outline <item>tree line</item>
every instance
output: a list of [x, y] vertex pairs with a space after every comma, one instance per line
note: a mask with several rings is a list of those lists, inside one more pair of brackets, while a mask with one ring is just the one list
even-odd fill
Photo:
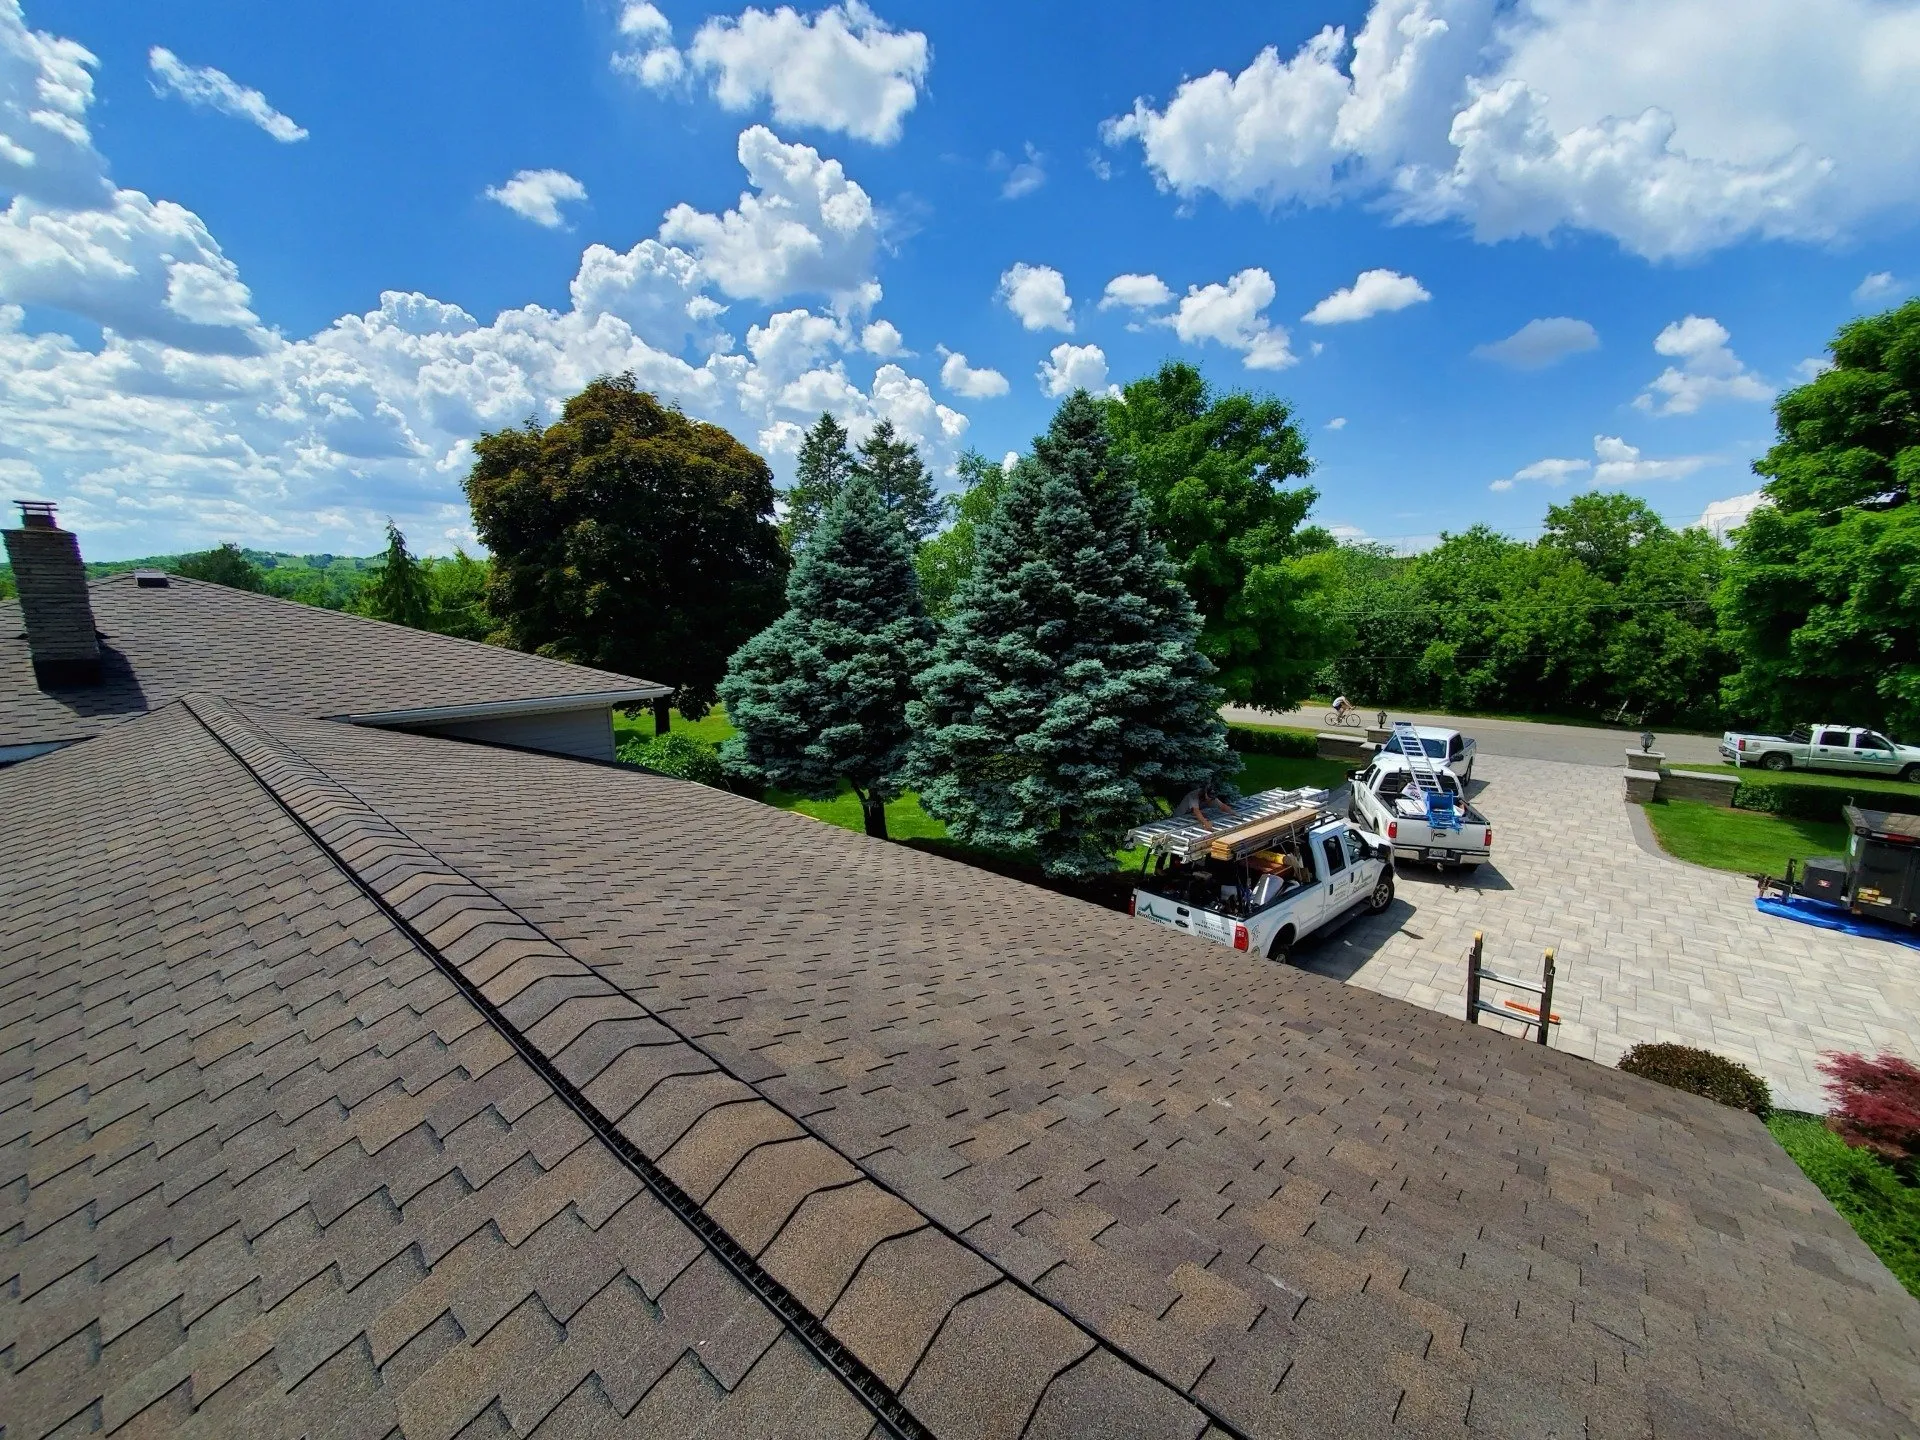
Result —
[[[1513, 711], [1676, 724], [1785, 726], [1828, 717], [1920, 734], [1920, 300], [1841, 327], [1826, 371], [1776, 401], [1777, 442], [1757, 464], [1765, 500], [1728, 548], [1700, 528], [1672, 528], [1637, 497], [1592, 491], [1551, 507], [1540, 538], [1518, 541], [1476, 525], [1411, 558], [1336, 539], [1312, 521], [1311, 458], [1287, 404], [1275, 397], [1213, 392], [1191, 366], [1171, 362], [1111, 399], [1075, 399], [1071, 453], [1044, 436], [1011, 471], [970, 452], [957, 462], [958, 491], [942, 497], [916, 448], [883, 422], [856, 445], [837, 419], [823, 415], [802, 442], [793, 486], [778, 492], [765, 461], [722, 429], [691, 420], [619, 376], [594, 381], [546, 428], [535, 423], [481, 437], [466, 492], [491, 559], [414, 560], [397, 531], [356, 609], [673, 683], [682, 712], [697, 715], [717, 699], [736, 653], [794, 608], [803, 561], [807, 593], [838, 585], [817, 536], [844, 494], [881, 507], [906, 549], [930, 658], [957, 617], [979, 626], [981, 572], [1028, 561], [1004, 539], [1039, 475], [1059, 469], [1066, 453], [1097, 456], [1098, 484], [1077, 460], [1087, 496], [1129, 493], [1193, 612], [1193, 647], [1222, 699], [1274, 709], [1341, 692], [1363, 706]], [[1023, 591], [994, 602], [1010, 614], [1041, 603]]]

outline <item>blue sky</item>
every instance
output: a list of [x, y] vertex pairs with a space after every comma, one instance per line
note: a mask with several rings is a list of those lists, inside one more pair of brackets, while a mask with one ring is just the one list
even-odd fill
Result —
[[1549, 504], [1590, 485], [1630, 489], [1680, 524], [1756, 486], [1746, 466], [1769, 443], [1773, 392], [1804, 377], [1837, 324], [1900, 299], [1920, 278], [1920, 4], [1748, 0], [1736, 27], [1708, 0], [1382, 0], [1370, 4], [1218, 7], [885, 4], [795, 11], [610, 0], [312, 7], [0, 0], [0, 477], [14, 494], [53, 498], [99, 559], [235, 540], [271, 548], [366, 552], [391, 514], [424, 550], [466, 538], [459, 484], [472, 436], [552, 409], [597, 370], [632, 368], [691, 413], [728, 426], [785, 472], [798, 431], [825, 405], [859, 430], [890, 416], [945, 467], [959, 449], [1024, 450], [1068, 383], [1121, 384], [1174, 355], [1195, 361], [1215, 384], [1283, 395], [1310, 436], [1321, 523], [1411, 546], [1477, 521], [1530, 535]]

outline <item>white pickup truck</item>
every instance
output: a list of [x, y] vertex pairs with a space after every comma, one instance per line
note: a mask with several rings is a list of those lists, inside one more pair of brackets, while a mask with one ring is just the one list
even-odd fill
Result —
[[1147, 851], [1131, 903], [1134, 916], [1280, 962], [1288, 962], [1298, 941], [1362, 906], [1375, 913], [1386, 910], [1395, 898], [1392, 853], [1388, 843], [1327, 808], [1327, 791], [1314, 789], [1262, 791], [1209, 818], [1209, 829], [1186, 817], [1168, 818], [1134, 828], [1125, 839], [1128, 847]]
[[1467, 800], [1460, 779], [1449, 771], [1430, 769], [1445, 791], [1449, 814], [1435, 815], [1403, 756], [1381, 752], [1366, 769], [1353, 771], [1349, 814], [1355, 822], [1390, 842], [1395, 858], [1472, 869], [1490, 858], [1493, 833], [1490, 821]]
[[[1456, 776], [1464, 785], [1471, 782], [1476, 749], [1476, 741], [1456, 730], [1423, 726], [1406, 726], [1418, 740], [1428, 759]], [[1401, 735], [1397, 731], [1380, 746], [1382, 754], [1399, 754], [1401, 746]]]
[[1864, 728], [1822, 724], [1794, 729], [1786, 737], [1727, 731], [1718, 746], [1721, 757], [1737, 767], [1757, 766], [1772, 771], [1799, 769], [1879, 775], [1909, 782], [1920, 782], [1920, 747], [1898, 745], [1879, 732]]

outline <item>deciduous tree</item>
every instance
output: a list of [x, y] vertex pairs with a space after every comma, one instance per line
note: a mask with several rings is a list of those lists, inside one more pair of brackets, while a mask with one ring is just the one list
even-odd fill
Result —
[[868, 834], [886, 838], [886, 803], [900, 795], [909, 736], [905, 712], [915, 672], [923, 665], [933, 633], [919, 598], [912, 547], [897, 515], [890, 512], [869, 476], [856, 473], [827, 508], [797, 558], [787, 584], [787, 611], [737, 652], [719, 692], [738, 734], [727, 742], [730, 762], [755, 770], [776, 787], [814, 798], [831, 798], [845, 782], [861, 801]]
[[945, 616], [959, 587], [971, 573], [975, 560], [977, 536], [996, 504], [1006, 475], [1003, 466], [969, 449], [955, 462], [963, 488], [945, 501], [948, 525], [919, 546], [916, 557], [922, 595], [928, 614], [937, 620]]
[[1151, 524], [1149, 509], [1114, 450], [1098, 405], [1082, 390], [1065, 400], [1029, 459], [1016, 464], [977, 539], [978, 561], [958, 592], [908, 714], [916, 730], [911, 772], [924, 806], [965, 843], [1034, 853], [1049, 874], [1078, 875], [1106, 870], [1126, 829], [1155, 813], [1155, 800], [1234, 773], [1238, 762], [1227, 748], [1212, 667], [1196, 646], [1201, 620]]
[[1920, 733], [1920, 462], [1920, 299], [1885, 313], [1849, 322], [1830, 344], [1834, 367], [1776, 400], [1777, 442], [1756, 465], [1766, 500], [1740, 531], [1721, 596], [1721, 617], [1741, 664], [1724, 686], [1728, 708], [1745, 722], [1779, 728], [1826, 719], [1889, 728], [1906, 739]]
[[1230, 699], [1277, 709], [1288, 709], [1306, 694], [1315, 675], [1347, 640], [1325, 604], [1320, 585], [1323, 569], [1304, 560], [1334, 544], [1327, 532], [1304, 524], [1317, 492], [1295, 482], [1310, 473], [1312, 464], [1288, 405], [1276, 398], [1212, 392], [1194, 366], [1169, 361], [1154, 376], [1134, 382], [1106, 410], [1115, 446], [1151, 507], [1153, 523], [1203, 619], [1199, 646], [1218, 668], [1218, 683]]
[[723, 429], [690, 419], [639, 388], [632, 375], [599, 378], [566, 403], [558, 422], [543, 430], [537, 423], [480, 437], [467, 487], [478, 533], [494, 557], [487, 599], [507, 642], [519, 648], [672, 684], [683, 714], [704, 713], [733, 651], [777, 615], [788, 561], [772, 519], [774, 488], [766, 462]]

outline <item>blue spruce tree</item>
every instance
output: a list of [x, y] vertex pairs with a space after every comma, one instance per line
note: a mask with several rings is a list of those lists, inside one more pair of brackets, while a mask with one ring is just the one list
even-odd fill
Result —
[[1033, 852], [1051, 875], [1084, 875], [1107, 870], [1125, 830], [1156, 813], [1155, 800], [1234, 774], [1239, 764], [1227, 746], [1211, 664], [1195, 648], [1201, 621], [1161, 543], [1151, 534], [1149, 510], [1112, 452], [1099, 408], [1082, 390], [1067, 398], [1032, 452], [1006, 479], [998, 503], [978, 535], [975, 565], [956, 595], [909, 713], [916, 734], [910, 776], [925, 806], [963, 843]]
[[832, 798], [846, 782], [862, 803], [867, 834], [886, 838], [885, 804], [898, 796], [910, 735], [905, 717], [913, 676], [926, 660], [933, 632], [919, 595], [913, 549], [899, 517], [889, 511], [871, 479], [856, 473], [845, 481], [813, 526], [788, 578], [786, 613], [735, 652], [719, 693], [739, 734], [727, 742], [726, 759], [760, 774], [773, 786], [814, 798]]

